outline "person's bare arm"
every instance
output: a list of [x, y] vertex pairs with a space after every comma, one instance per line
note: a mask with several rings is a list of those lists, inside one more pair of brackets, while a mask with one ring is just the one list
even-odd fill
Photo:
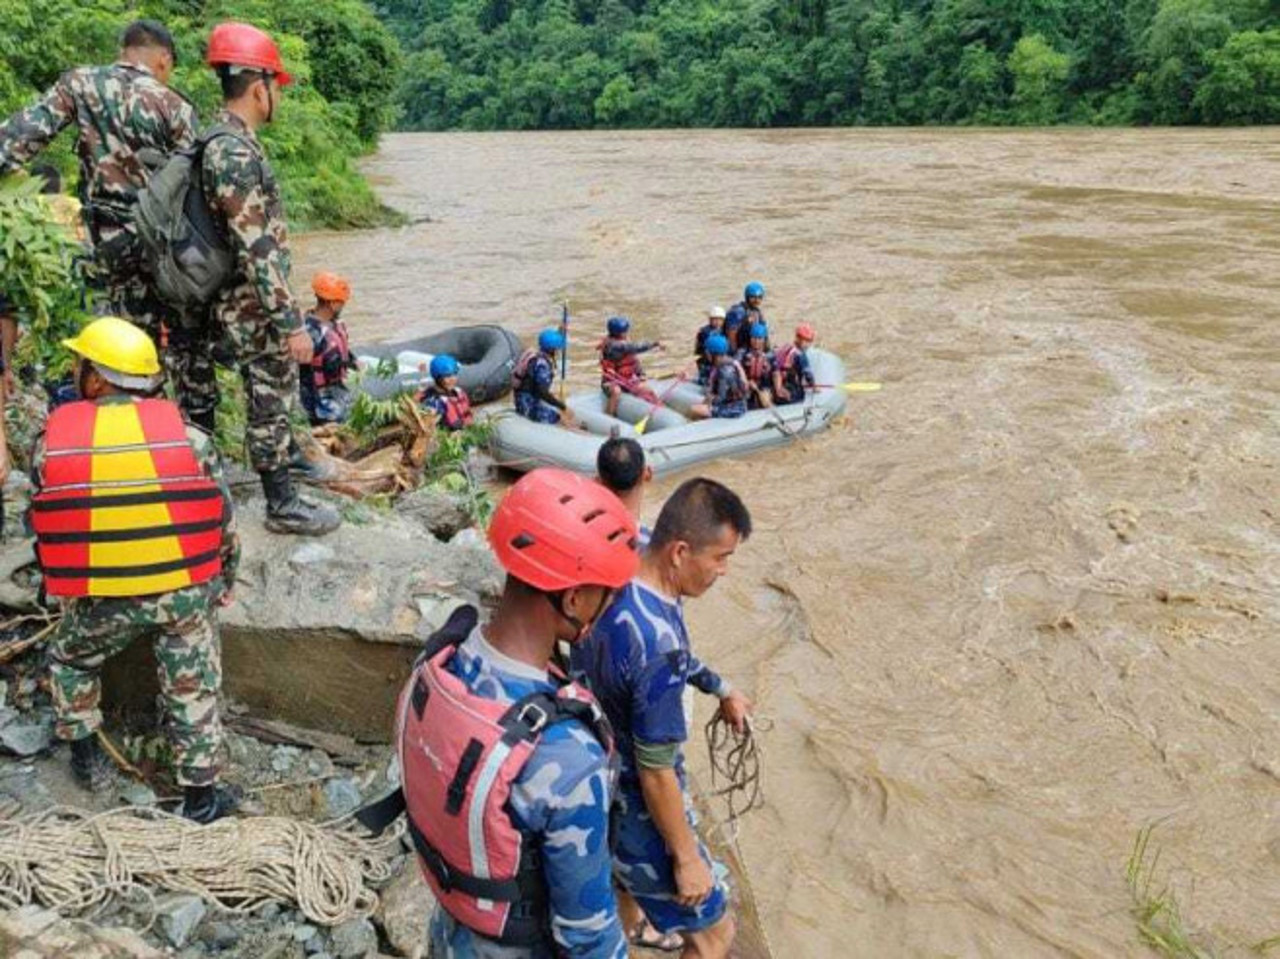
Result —
[[638, 772], [643, 797], [647, 808], [673, 859], [678, 902], [686, 906], [698, 905], [713, 892], [714, 881], [709, 867], [700, 855], [698, 839], [686, 817], [681, 787], [674, 767], [646, 767], [641, 765]]

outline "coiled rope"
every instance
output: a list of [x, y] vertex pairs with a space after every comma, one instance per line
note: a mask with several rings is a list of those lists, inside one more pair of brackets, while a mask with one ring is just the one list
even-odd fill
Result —
[[726, 808], [726, 817], [717, 825], [729, 830], [729, 838], [736, 842], [738, 820], [747, 813], [764, 806], [760, 768], [761, 752], [755, 732], [756, 727], [768, 721], [747, 717], [742, 731], [737, 730], [717, 711], [705, 726], [711, 782], [710, 798], [722, 799]]
[[223, 819], [205, 827], [154, 808], [128, 807], [95, 814], [63, 806], [38, 813], [0, 820], [0, 909], [13, 909], [34, 901], [64, 914], [98, 909], [136, 893], [151, 904], [153, 922], [155, 891], [191, 893], [231, 914], [247, 914], [270, 902], [292, 902], [311, 921], [327, 927], [370, 915], [379, 903], [373, 887], [391, 879], [393, 861], [399, 854], [400, 827], [372, 840], [348, 819], [320, 825], [279, 817]]

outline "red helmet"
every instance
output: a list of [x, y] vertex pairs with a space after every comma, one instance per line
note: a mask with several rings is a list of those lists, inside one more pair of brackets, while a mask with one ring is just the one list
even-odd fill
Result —
[[812, 342], [816, 337], [814, 327], [808, 323], [801, 323], [796, 328], [795, 333], [796, 339], [804, 339]]
[[541, 591], [554, 592], [574, 587], [593, 585], [619, 589], [631, 580], [639, 567], [636, 521], [615, 494], [595, 482], [564, 470], [545, 468], [529, 472], [508, 493], [495, 512], [490, 525], [489, 541], [501, 566], [513, 577]]
[[288, 85], [293, 79], [286, 70], [278, 48], [270, 36], [254, 26], [238, 22], [225, 22], [217, 25], [210, 34], [206, 63], [212, 67], [229, 66], [255, 68], [274, 74], [280, 86]]

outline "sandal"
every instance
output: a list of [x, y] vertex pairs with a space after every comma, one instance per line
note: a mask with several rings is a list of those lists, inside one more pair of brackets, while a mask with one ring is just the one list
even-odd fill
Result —
[[678, 933], [661, 934], [650, 924], [648, 920], [644, 919], [631, 931], [628, 937], [629, 943], [638, 948], [674, 953], [680, 952], [684, 946], [684, 938]]

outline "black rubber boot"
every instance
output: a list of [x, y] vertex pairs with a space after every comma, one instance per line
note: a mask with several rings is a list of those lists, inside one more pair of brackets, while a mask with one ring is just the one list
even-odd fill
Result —
[[104, 792], [110, 787], [114, 779], [115, 766], [99, 742], [96, 734], [91, 734], [87, 737], [71, 742], [71, 769], [74, 777], [81, 786], [94, 793]]
[[287, 466], [260, 474], [267, 501], [267, 514], [264, 526], [272, 532], [298, 535], [321, 536], [333, 531], [342, 523], [338, 512], [328, 505], [313, 503], [298, 496]]
[[199, 824], [206, 825], [226, 816], [238, 809], [243, 799], [243, 792], [237, 787], [228, 785], [184, 786], [184, 801], [178, 813], [185, 818]]

